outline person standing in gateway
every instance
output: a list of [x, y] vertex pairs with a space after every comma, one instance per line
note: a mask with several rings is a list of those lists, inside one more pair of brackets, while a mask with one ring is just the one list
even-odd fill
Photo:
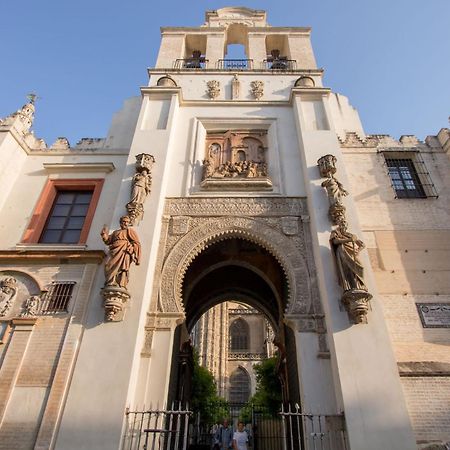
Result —
[[248, 442], [248, 436], [247, 431], [244, 430], [244, 423], [239, 421], [238, 425], [238, 429], [235, 433], [234, 431], [233, 440], [233, 449], [236, 450], [247, 450], [248, 448], [247, 444]]
[[223, 425], [219, 427], [217, 431], [214, 439], [215, 443], [214, 449], [224, 450], [228, 450], [232, 449], [233, 430], [231, 426], [230, 428], [227, 418], [223, 420]]

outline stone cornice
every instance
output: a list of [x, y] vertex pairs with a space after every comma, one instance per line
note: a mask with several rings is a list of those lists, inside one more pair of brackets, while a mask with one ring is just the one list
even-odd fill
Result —
[[32, 249], [4, 250], [0, 250], [0, 264], [19, 264], [27, 263], [32, 264], [52, 262], [58, 264], [68, 263], [71, 264], [100, 264], [105, 257], [105, 252], [102, 250], [84, 250], [80, 249], [66, 250], [48, 249], [48, 245], [46, 249], [38, 250]]
[[436, 377], [441, 376], [450, 377], [450, 363], [446, 363], [433, 361], [426, 361], [418, 362], [412, 361], [414, 362], [397, 362], [400, 377]]
[[65, 172], [69, 171], [71, 172], [75, 171], [88, 172], [102, 172], [107, 173], [111, 172], [116, 169], [112, 162], [104, 162], [82, 163], [48, 163], [44, 162], [43, 165], [46, 170], [50, 172]]
[[[247, 29], [248, 35], [255, 32], [269, 34], [278, 33], [287, 33], [296, 35], [304, 35], [309, 36], [311, 32], [311, 27], [275, 27], [271, 26], [263, 27], [254, 27], [248, 26]], [[227, 27], [215, 27], [217, 26], [210, 27], [206, 26], [194, 27], [167, 27], [160, 27], [161, 34], [184, 34], [188, 32], [193, 33], [197, 32], [203, 34], [213, 34], [219, 31], [225, 32], [227, 29]], [[239, 20], [236, 20], [236, 23], [239, 23]]]

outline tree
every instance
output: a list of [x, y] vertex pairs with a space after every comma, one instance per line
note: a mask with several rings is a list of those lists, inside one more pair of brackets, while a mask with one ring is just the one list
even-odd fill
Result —
[[253, 367], [256, 375], [257, 386], [256, 387], [256, 392], [250, 399], [248, 403], [260, 406], [266, 408], [270, 416], [277, 416], [282, 400], [282, 391], [280, 382], [277, 371], [277, 356], [274, 356], [263, 361]]
[[215, 423], [228, 415], [228, 404], [226, 400], [218, 396], [216, 386], [213, 375], [204, 367], [200, 365], [198, 352], [194, 349], [194, 361], [192, 385], [192, 397], [191, 404], [192, 410], [196, 413], [200, 413], [201, 422], [205, 424], [211, 424]]

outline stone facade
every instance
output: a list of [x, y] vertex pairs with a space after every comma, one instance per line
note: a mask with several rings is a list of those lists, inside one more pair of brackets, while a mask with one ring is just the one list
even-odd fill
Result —
[[[207, 12], [205, 25], [195, 28], [163, 27], [159, 56], [140, 98], [127, 100], [104, 138], [85, 138], [73, 147], [64, 137], [49, 146], [32, 132], [34, 115], [40, 112], [33, 99], [0, 122], [0, 399], [0, 449], [120, 449], [126, 408], [165, 404], [174, 391], [179, 353], [187, 348], [193, 325], [209, 307], [218, 315], [217, 326], [227, 333], [225, 300], [243, 303], [262, 311], [274, 327], [274, 345], [280, 353], [279, 374], [290, 388], [284, 391], [286, 400], [300, 403], [304, 411], [325, 414], [344, 413], [348, 448], [404, 450], [450, 441], [448, 383], [450, 375], [448, 309], [450, 302], [450, 181], [449, 174], [450, 130], [444, 129], [422, 142], [409, 135], [397, 141], [385, 135], [365, 135], [357, 113], [346, 98], [323, 85], [323, 71], [316, 66], [308, 28], [268, 26], [265, 12], [242, 8], [225, 8]], [[330, 237], [343, 206], [349, 231], [367, 247], [349, 252], [370, 296], [362, 323], [349, 316], [340, 269]], [[114, 320], [105, 320], [104, 265], [107, 249], [126, 286], [127, 298]], [[336, 178], [348, 195], [333, 196], [333, 186], [325, 186], [316, 162], [327, 154], [335, 158]], [[227, 43], [242, 43], [249, 59], [237, 74], [232, 62], [224, 62]], [[129, 213], [134, 232], [124, 225], [107, 248], [100, 235], [101, 229], [120, 230], [120, 218]], [[229, 368], [243, 361], [226, 358]], [[145, 157], [149, 164], [145, 169], [140, 162]], [[217, 155], [213, 144], [223, 145]], [[213, 159], [210, 172], [205, 161]]]
[[[242, 369], [248, 376], [248, 394], [254, 394], [256, 390], [256, 379], [253, 366], [261, 361], [274, 355], [273, 331], [263, 314], [245, 304], [229, 302], [225, 302], [212, 308], [200, 318], [193, 331], [193, 344], [198, 350], [201, 364], [205, 367], [214, 375], [219, 395], [230, 400], [230, 378], [236, 370]], [[248, 334], [246, 338], [247, 348], [233, 349], [230, 327], [237, 320], [244, 321], [244, 326], [248, 326]]]

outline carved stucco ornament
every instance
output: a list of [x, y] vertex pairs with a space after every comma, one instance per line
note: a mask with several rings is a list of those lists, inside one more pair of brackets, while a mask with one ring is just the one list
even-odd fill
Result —
[[9, 311], [12, 306], [14, 298], [16, 295], [18, 290], [17, 281], [14, 277], [6, 277], [0, 281], [0, 317], [4, 317]]
[[207, 82], [207, 93], [210, 98], [213, 99], [217, 98], [220, 94], [220, 85], [219, 81], [215, 80], [211, 80]]
[[151, 172], [155, 159], [152, 155], [143, 153], [136, 156], [136, 172], [132, 180], [132, 186], [131, 190], [130, 201], [126, 206], [130, 220], [132, 225], [137, 225], [143, 217], [144, 211], [144, 203], [151, 190], [151, 185], [152, 179]]
[[21, 312], [20, 317], [34, 317], [38, 315], [40, 303], [41, 301], [41, 296], [37, 295], [33, 295], [26, 300], [24, 309], [22, 313]]
[[335, 259], [339, 283], [344, 291], [341, 300], [350, 318], [355, 324], [362, 323], [367, 323], [368, 303], [372, 297], [364, 282], [364, 268], [358, 256], [365, 245], [358, 237], [347, 230], [346, 209], [343, 203], [343, 199], [348, 193], [334, 175], [336, 171], [336, 157], [332, 155], [326, 155], [317, 160], [321, 176], [327, 179], [321, 185], [326, 189], [329, 203], [329, 216], [334, 226], [330, 236], [330, 243]]
[[251, 82], [251, 92], [253, 96], [256, 100], [260, 100], [262, 97], [264, 93], [264, 82], [259, 80], [256, 80]]
[[123, 320], [124, 312], [124, 307], [131, 297], [126, 288], [129, 281], [129, 271], [132, 263], [139, 265], [140, 261], [141, 245], [137, 234], [131, 227], [131, 222], [129, 216], [123, 216], [120, 220], [120, 229], [110, 233], [106, 227], [102, 228], [101, 236], [104, 242], [109, 248], [108, 257], [105, 263], [105, 285], [101, 292], [104, 300], [105, 318], [108, 321], [119, 321]]
[[231, 86], [232, 84], [232, 99], [234, 100], [239, 99], [240, 93], [240, 82], [237, 74], [235, 74], [232, 81]]

